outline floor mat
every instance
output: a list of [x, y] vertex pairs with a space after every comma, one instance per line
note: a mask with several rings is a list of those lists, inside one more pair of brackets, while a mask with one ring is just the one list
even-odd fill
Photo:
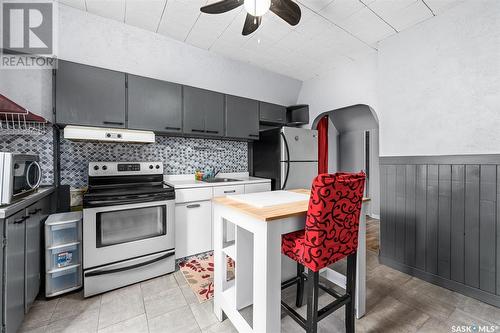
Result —
[[[213, 259], [213, 251], [204, 253], [185, 258], [178, 263], [180, 269], [189, 286], [196, 295], [200, 303], [204, 302], [213, 298], [214, 293], [213, 282], [213, 272], [214, 268]], [[234, 279], [234, 261], [228, 257], [227, 264], [227, 274], [228, 280]]]

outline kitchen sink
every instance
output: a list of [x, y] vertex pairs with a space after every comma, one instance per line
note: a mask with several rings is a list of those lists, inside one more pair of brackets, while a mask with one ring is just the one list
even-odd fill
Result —
[[209, 183], [220, 183], [229, 182], [242, 181], [238, 179], [224, 178], [210, 178], [202, 181]]

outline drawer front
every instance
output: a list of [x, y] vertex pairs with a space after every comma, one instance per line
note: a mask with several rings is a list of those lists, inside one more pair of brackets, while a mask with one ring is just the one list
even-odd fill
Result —
[[235, 185], [233, 186], [226, 186], [214, 187], [213, 190], [213, 196], [216, 197], [225, 196], [230, 195], [241, 194], [245, 193], [245, 185]]
[[249, 184], [247, 184], [245, 186], [245, 193], [253, 193], [260, 192], [271, 191], [271, 183], [269, 182], [265, 183]]
[[208, 251], [212, 249], [212, 207], [210, 201], [202, 201], [176, 205], [175, 212], [175, 246], [176, 258], [181, 258], [199, 253]]
[[176, 199], [176, 203], [181, 203], [197, 201], [210, 200], [212, 197], [212, 188], [208, 187], [204, 188], [184, 189], [180, 189], [175, 191]]

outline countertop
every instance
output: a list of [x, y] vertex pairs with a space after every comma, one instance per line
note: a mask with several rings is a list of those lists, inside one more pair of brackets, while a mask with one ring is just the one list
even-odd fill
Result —
[[8, 205], [0, 206], [0, 219], [5, 218], [27, 207], [54, 192], [55, 188], [54, 186], [40, 187], [37, 191], [25, 197], [21, 198], [17, 200], [13, 203]]
[[[260, 208], [240, 202], [233, 200], [229, 197], [219, 197], [212, 199], [212, 202], [230, 207], [260, 220], [267, 222], [307, 213], [309, 200], [300, 201], [268, 207]], [[309, 195], [310, 195], [310, 190], [306, 189], [297, 189], [288, 191], [292, 192]], [[363, 198], [363, 203], [370, 201], [370, 198]]]
[[164, 181], [169, 185], [177, 189], [208, 187], [228, 186], [233, 185], [239, 185], [271, 182], [271, 180], [269, 179], [253, 177], [249, 176], [248, 172], [244, 172], [240, 173], [221, 173], [215, 178], [228, 178], [237, 179], [238, 181], [229, 182], [211, 183], [200, 181], [195, 180], [193, 175], [168, 175], [164, 176]]

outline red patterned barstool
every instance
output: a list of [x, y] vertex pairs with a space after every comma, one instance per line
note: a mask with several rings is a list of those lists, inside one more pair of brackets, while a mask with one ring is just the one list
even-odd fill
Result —
[[[354, 333], [354, 324], [355, 320], [354, 305], [356, 266], [356, 254], [358, 243], [358, 234], [359, 222], [366, 176], [364, 172], [352, 173], [320, 174], [313, 181], [306, 221], [305, 229], [282, 235], [282, 253], [297, 262], [297, 276], [282, 283], [282, 290], [297, 284], [296, 307], [302, 306], [304, 287], [305, 282], [308, 290], [307, 299], [307, 318], [304, 318], [291, 307], [282, 301], [282, 306], [285, 312], [309, 333], [316, 333], [318, 322], [345, 305], [345, 325], [347, 333]], [[319, 270], [347, 257], [346, 293], [341, 295], [319, 282]], [[335, 298], [333, 302], [318, 310], [318, 295], [319, 287]], [[308, 270], [307, 275], [304, 271], [305, 266]]]

